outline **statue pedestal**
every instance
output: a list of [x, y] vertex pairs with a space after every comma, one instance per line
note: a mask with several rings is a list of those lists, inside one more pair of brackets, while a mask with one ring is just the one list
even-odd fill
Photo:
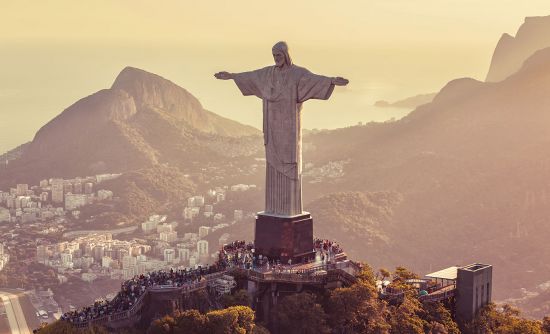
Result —
[[279, 259], [283, 264], [287, 264], [290, 258], [293, 263], [305, 262], [314, 258], [313, 243], [313, 221], [310, 214], [306, 212], [295, 216], [285, 216], [271, 215], [263, 212], [257, 214], [255, 229], [255, 253], [264, 255], [270, 259]]

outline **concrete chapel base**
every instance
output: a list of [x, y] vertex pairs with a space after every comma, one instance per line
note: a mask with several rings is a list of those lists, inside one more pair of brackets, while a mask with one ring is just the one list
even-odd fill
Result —
[[295, 216], [285, 216], [271, 215], [263, 212], [257, 214], [255, 229], [255, 254], [266, 256], [270, 259], [277, 259], [286, 265], [291, 258], [292, 263], [297, 263], [306, 262], [314, 259], [313, 242], [313, 220], [310, 214], [306, 212]]

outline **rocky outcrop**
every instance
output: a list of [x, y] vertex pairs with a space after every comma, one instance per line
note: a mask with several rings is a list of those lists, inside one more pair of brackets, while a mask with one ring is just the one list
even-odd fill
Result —
[[520, 69], [525, 60], [538, 50], [548, 47], [550, 47], [550, 16], [543, 17], [527, 17], [522, 25], [519, 29], [515, 37], [508, 34], [503, 34], [496, 47], [492, 58], [490, 68], [487, 75], [486, 82], [497, 82], [503, 80]]

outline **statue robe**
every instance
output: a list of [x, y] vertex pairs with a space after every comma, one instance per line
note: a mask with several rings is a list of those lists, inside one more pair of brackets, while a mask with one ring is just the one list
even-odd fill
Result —
[[244, 96], [254, 95], [263, 100], [263, 123], [264, 143], [266, 151], [266, 182], [265, 213], [274, 215], [291, 216], [302, 214], [302, 152], [301, 148], [302, 140], [301, 115], [302, 103], [310, 99], [320, 99], [325, 100], [330, 97], [334, 88], [331, 78], [314, 74], [301, 67], [291, 65], [283, 70], [275, 66], [271, 66], [253, 71], [236, 74], [233, 79]]

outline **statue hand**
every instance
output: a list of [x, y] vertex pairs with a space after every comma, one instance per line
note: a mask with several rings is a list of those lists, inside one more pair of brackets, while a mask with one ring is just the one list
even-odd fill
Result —
[[234, 78], [233, 74], [225, 71], [220, 72], [216, 73], [213, 75], [218, 79], [222, 80], [226, 80], [233, 79]]
[[337, 77], [332, 79], [332, 84], [339, 86], [344, 86], [348, 84], [349, 82], [350, 81], [346, 79], [341, 77]]

